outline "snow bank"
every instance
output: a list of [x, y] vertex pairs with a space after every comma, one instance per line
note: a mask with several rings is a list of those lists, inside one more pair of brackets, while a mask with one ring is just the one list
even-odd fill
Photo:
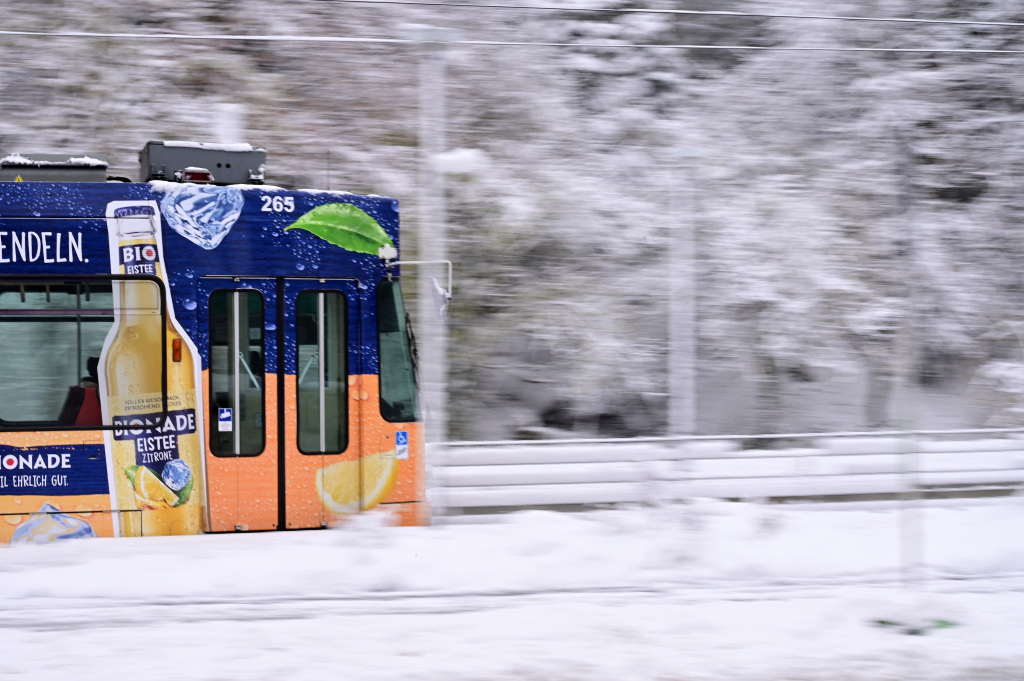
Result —
[[[385, 528], [382, 515], [363, 515], [342, 528], [321, 531], [136, 539], [98, 539], [0, 550], [5, 653], [0, 659], [0, 672], [13, 678], [136, 679], [142, 654], [173, 645], [175, 674], [192, 679], [319, 679], [343, 669], [347, 681], [405, 678], [453, 681], [656, 679], [763, 681], [840, 678], [853, 681], [917, 678], [956, 681], [1020, 679], [1024, 656], [1020, 643], [1024, 625], [1024, 507], [1019, 499], [1004, 502], [918, 509], [916, 538], [900, 535], [906, 517], [896, 508], [876, 510], [769, 507], [715, 501], [574, 515], [535, 511], [513, 514], [493, 523], [415, 528]], [[905, 542], [921, 541], [930, 592], [898, 587]]]

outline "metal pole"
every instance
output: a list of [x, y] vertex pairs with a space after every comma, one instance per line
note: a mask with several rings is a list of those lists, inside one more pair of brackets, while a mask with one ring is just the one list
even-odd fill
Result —
[[241, 352], [240, 325], [240, 292], [236, 289], [232, 295], [232, 340], [233, 344], [232, 371], [233, 380], [231, 401], [233, 406], [232, 425], [233, 453], [236, 457], [240, 455], [241, 445], [241, 415], [240, 372], [241, 368], [240, 363]]
[[325, 343], [325, 294], [322, 290], [317, 295], [317, 331], [318, 373], [318, 398], [319, 446], [321, 454], [326, 453], [326, 383], [325, 366], [327, 359]]
[[[912, 392], [916, 388], [918, 364], [921, 356], [920, 349], [922, 323], [920, 283], [924, 275], [919, 253], [921, 241], [916, 225], [914, 212], [913, 155], [908, 138], [902, 127], [898, 127], [897, 132], [901, 169], [901, 205], [906, 227], [906, 239], [909, 261], [907, 269], [907, 294], [910, 310], [904, 364], [904, 388], [909, 404], [908, 418], [913, 428], [917, 428], [918, 412]], [[911, 441], [903, 458], [903, 492], [901, 510], [901, 559], [903, 584], [909, 588], [924, 589], [926, 577], [924, 564], [925, 548], [924, 508], [920, 502], [918, 474], [917, 439]]]
[[[693, 435], [696, 431], [696, 322], [695, 221], [696, 190], [694, 185], [696, 160], [702, 156], [700, 150], [693, 148], [680, 148], [676, 151], [671, 173], [668, 264], [669, 282], [668, 326], [668, 390], [669, 394], [668, 431], [670, 435]], [[689, 168], [689, 182], [684, 177], [683, 168]], [[687, 198], [683, 201], [679, 200], [680, 193]]]
[[[406, 29], [411, 39], [419, 42], [420, 172], [420, 216], [417, 242], [419, 259], [427, 261], [445, 261], [447, 257], [444, 177], [439, 158], [446, 148], [445, 65], [445, 43], [453, 40], [453, 32], [444, 28], [428, 26], [413, 26]], [[447, 439], [447, 325], [440, 313], [435, 281], [425, 269], [418, 275], [417, 320], [422, 360], [423, 391], [426, 410], [426, 441], [434, 447]]]

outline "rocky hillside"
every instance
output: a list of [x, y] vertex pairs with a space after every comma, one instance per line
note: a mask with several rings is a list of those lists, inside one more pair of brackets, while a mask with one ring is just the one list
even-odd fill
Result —
[[[115, 173], [137, 177], [137, 151], [146, 140], [248, 141], [269, 149], [268, 181], [290, 187], [322, 187], [391, 195], [403, 200], [406, 234], [417, 228], [418, 86], [417, 51], [405, 44], [274, 42], [267, 35], [402, 38], [413, 23], [452, 27], [462, 41], [503, 41], [538, 45], [451, 45], [448, 50], [448, 222], [457, 279], [451, 323], [451, 436], [495, 438], [556, 433], [656, 434], [665, 428], [667, 282], [670, 274], [667, 240], [673, 228], [695, 231], [698, 333], [698, 428], [703, 432], [753, 432], [919, 425], [935, 427], [1016, 424], [1024, 377], [1020, 340], [1024, 204], [1019, 187], [1024, 88], [1018, 75], [1024, 54], [886, 51], [882, 48], [1024, 51], [1022, 26], [1024, 11], [1008, 3], [949, 0], [832, 3], [827, 13], [852, 17], [916, 17], [945, 23], [914, 24], [640, 12], [636, 9], [730, 10], [750, 14], [821, 14], [818, 2], [587, 0], [518, 9], [313, 1], [142, 0], [134, 3], [92, 2], [3, 3], [0, 30], [140, 34], [153, 37], [51, 37], [0, 35], [0, 152], [105, 152]], [[245, 40], [165, 40], [168, 34], [253, 36]], [[612, 43], [643, 43], [649, 48], [597, 47]], [[702, 44], [714, 49], [673, 49], [677, 44]]]

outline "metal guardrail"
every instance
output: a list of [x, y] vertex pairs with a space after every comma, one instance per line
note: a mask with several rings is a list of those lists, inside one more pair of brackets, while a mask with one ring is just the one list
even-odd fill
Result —
[[[430, 499], [437, 514], [487, 513], [530, 508], [565, 508], [661, 502], [701, 497], [757, 501], [895, 499], [1012, 494], [1024, 488], [1024, 429], [976, 429], [951, 431], [887, 431], [883, 433], [837, 433], [641, 438], [625, 440], [566, 440], [445, 443], [431, 448], [429, 459], [432, 463]], [[753, 443], [799, 445], [786, 448], [743, 449]]]

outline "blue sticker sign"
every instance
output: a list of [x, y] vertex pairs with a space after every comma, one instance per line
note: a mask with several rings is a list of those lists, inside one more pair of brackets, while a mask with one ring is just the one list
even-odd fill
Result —
[[398, 431], [396, 434], [396, 459], [409, 459], [409, 439], [407, 431]]
[[232, 408], [218, 408], [218, 432], [229, 432], [233, 430], [233, 412]]

